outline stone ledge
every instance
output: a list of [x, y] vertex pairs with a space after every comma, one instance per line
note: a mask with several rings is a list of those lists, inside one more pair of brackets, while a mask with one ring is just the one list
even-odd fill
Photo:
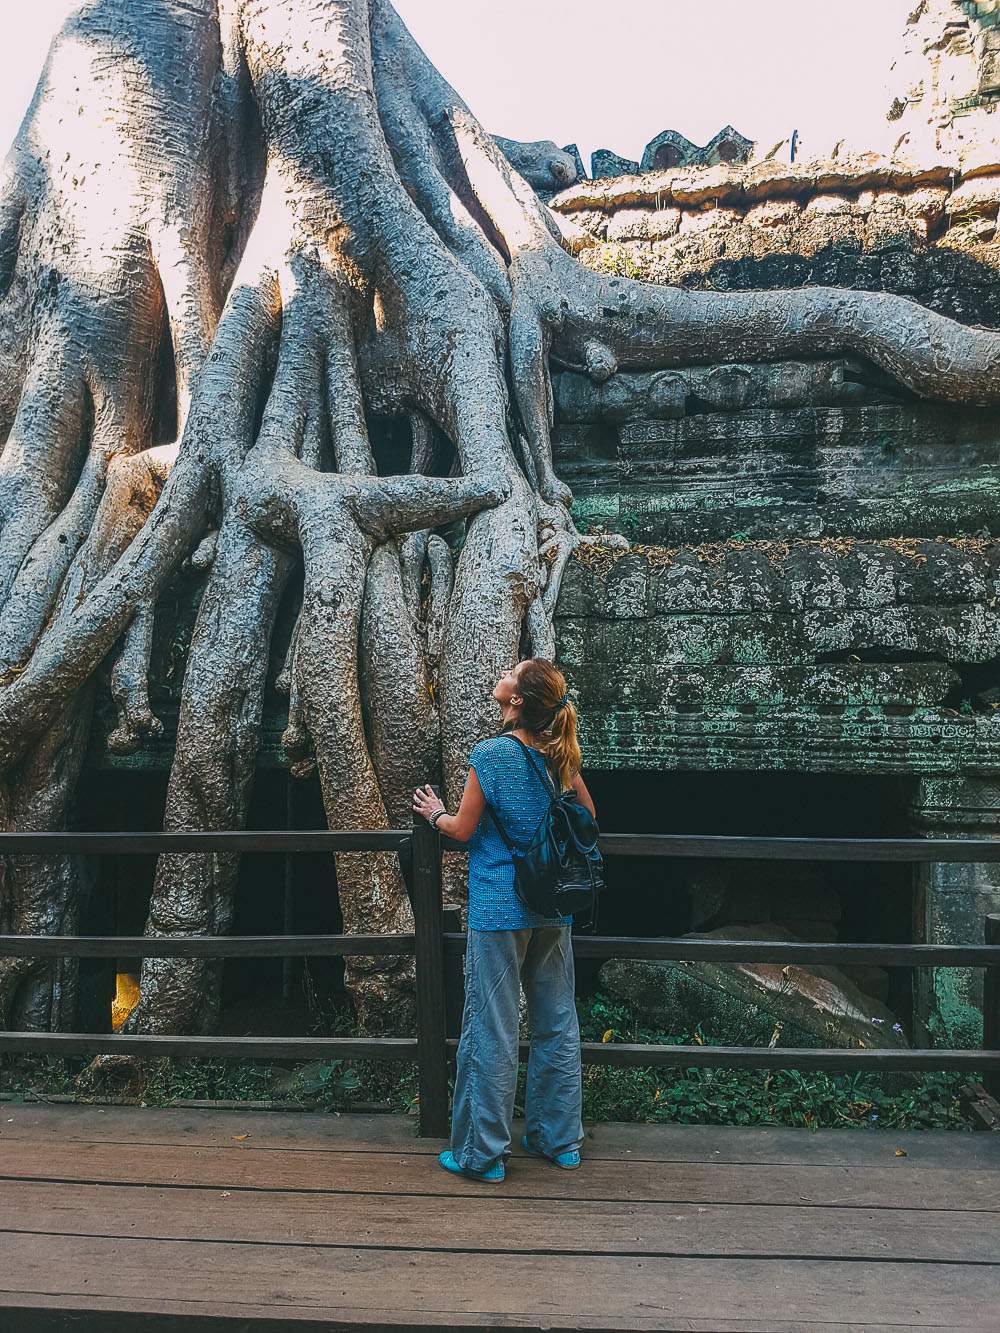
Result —
[[[958, 160], [923, 164], [902, 162], [872, 154], [839, 164], [834, 162], [728, 164], [706, 167], [686, 167], [673, 170], [580, 181], [553, 197], [549, 207], [564, 213], [597, 208], [608, 213], [624, 207], [660, 208], [674, 204], [689, 207], [737, 202], [758, 203], [766, 200], [819, 192], [856, 193], [872, 190], [912, 190], [936, 186], [950, 188], [961, 176]], [[976, 174], [988, 174], [990, 167], [1000, 171], [1000, 163], [980, 160], [974, 168]]]
[[[573, 249], [589, 267], [642, 279], [670, 283], [718, 259], [738, 260], [784, 254], [813, 257], [831, 245], [869, 257], [905, 250], [918, 254], [940, 248], [973, 255], [989, 267], [1000, 205], [1000, 144], [982, 145], [964, 173], [957, 162], [920, 165], [874, 157], [841, 163], [719, 165], [579, 182], [551, 200], [551, 206], [573, 237]], [[828, 285], [856, 285], [835, 275], [818, 279]], [[904, 273], [901, 290], [909, 294], [917, 289]], [[787, 279], [778, 285], [800, 285]]]
[[838, 718], [821, 716], [815, 711], [746, 713], [715, 709], [709, 714], [682, 714], [666, 711], [643, 712], [606, 709], [597, 714], [582, 707], [580, 717], [580, 739], [588, 768], [599, 769], [646, 769], [662, 771], [779, 771], [937, 777], [996, 776], [1000, 771], [1000, 722], [978, 717], [958, 718], [942, 710], [922, 710], [909, 718], [878, 717], [870, 710], [845, 710]]

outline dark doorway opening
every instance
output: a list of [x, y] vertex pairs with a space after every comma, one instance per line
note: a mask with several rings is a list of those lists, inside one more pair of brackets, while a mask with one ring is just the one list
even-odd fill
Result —
[[[911, 942], [915, 867], [905, 864], [666, 858], [609, 858], [598, 927], [601, 935], [657, 936], [718, 929], [730, 924], [772, 922], [804, 940], [854, 942]], [[900, 779], [851, 775], [757, 772], [671, 773], [620, 770], [587, 774], [603, 831], [790, 837], [912, 837], [905, 817], [910, 784]], [[905, 972], [860, 968], [850, 974], [858, 986], [909, 1019], [912, 1005], [910, 978]], [[584, 995], [598, 989], [599, 961], [581, 960], [578, 966], [578, 991]]]
[[[323, 1026], [323, 1012], [344, 1000], [342, 959], [229, 959], [224, 965], [219, 1031], [225, 1034], [304, 1035]], [[233, 935], [340, 934], [342, 923], [331, 853], [245, 853], [241, 859], [234, 906]], [[111, 854], [80, 859], [82, 889], [80, 934], [142, 935], [147, 920], [157, 860], [154, 854]], [[99, 770], [79, 786], [74, 822], [76, 828], [99, 831], [153, 831], [162, 829], [168, 774], [153, 770]], [[326, 828], [318, 779], [294, 780], [283, 770], [258, 769], [246, 822], [249, 829]], [[80, 966], [78, 1021], [84, 1031], [110, 1031], [115, 997], [125, 978], [138, 979], [141, 958], [122, 957], [115, 959], [83, 959]]]

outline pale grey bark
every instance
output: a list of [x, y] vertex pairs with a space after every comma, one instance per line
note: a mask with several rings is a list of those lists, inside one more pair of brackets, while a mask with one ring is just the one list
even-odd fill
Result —
[[[918, 393], [965, 402], [995, 402], [1000, 335], [958, 325], [901, 298], [835, 290], [721, 294], [652, 287], [587, 271], [565, 252], [553, 217], [509, 158], [552, 172], [548, 146], [498, 146], [416, 45], [386, 0], [153, 0], [92, 0], [63, 29], [0, 184], [0, 773], [2, 826], [62, 828], [80, 768], [96, 669], [108, 655], [119, 720], [111, 745], [134, 750], [161, 729], [149, 706], [147, 673], [157, 594], [183, 560], [209, 572], [185, 672], [166, 828], [241, 827], [253, 780], [272, 630], [287, 574], [302, 559], [304, 599], [280, 681], [290, 694], [286, 746], [298, 772], [316, 764], [329, 826], [381, 828], [407, 821], [412, 786], [441, 778], [454, 808], [473, 743], [495, 727], [492, 682], [525, 649], [550, 656], [561, 573], [578, 538], [551, 461], [549, 353], [601, 380], [619, 368], [860, 350]], [[152, 933], [223, 931], [231, 924], [237, 859], [188, 855], [160, 859], [147, 929]], [[166, 1031], [212, 1024], [219, 974], [204, 965], [146, 961], [132, 1031]], [[77, 902], [70, 865], [12, 858], [0, 877], [0, 922], [10, 930], [72, 929]], [[348, 931], [408, 930], [413, 922], [396, 857], [354, 854], [338, 857], [337, 886]], [[73, 977], [0, 961], [0, 1006], [13, 1021], [68, 1022]], [[362, 1023], [374, 1029], [406, 1016], [411, 987], [406, 967], [351, 959], [348, 976]], [[378, 477], [367, 431], [368, 413], [409, 418], [414, 433], [410, 474]], [[459, 520], [467, 524], [458, 564], [434, 527]]]

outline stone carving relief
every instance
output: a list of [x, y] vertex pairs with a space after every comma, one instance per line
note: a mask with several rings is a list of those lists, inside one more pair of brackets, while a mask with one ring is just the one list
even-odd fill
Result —
[[640, 164], [640, 171], [666, 170], [674, 167], [697, 165], [713, 166], [723, 162], [746, 163], [754, 146], [753, 141], [740, 134], [732, 125], [727, 125], [703, 147], [699, 147], [676, 131], [666, 130], [653, 138], [645, 148]]
[[606, 149], [597, 149], [591, 156], [591, 175], [595, 179], [637, 174], [639, 170], [639, 161], [626, 159]]
[[595, 179], [621, 175], [673, 170], [691, 166], [714, 166], [720, 163], [746, 163], [754, 147], [754, 142], [741, 134], [731, 125], [727, 125], [704, 146], [698, 146], [678, 131], [667, 129], [656, 135], [647, 145], [639, 162], [623, 158], [606, 149], [598, 149], [591, 157], [591, 175]]

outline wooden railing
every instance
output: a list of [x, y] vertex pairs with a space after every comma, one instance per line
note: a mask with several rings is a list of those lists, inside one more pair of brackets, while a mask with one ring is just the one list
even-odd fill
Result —
[[[0, 833], [0, 855], [99, 853], [394, 851], [409, 865], [415, 934], [124, 937], [0, 936], [0, 956], [235, 958], [408, 955], [416, 961], [417, 1029], [416, 1037], [241, 1037], [0, 1031], [0, 1052], [39, 1052], [54, 1055], [200, 1056], [314, 1060], [358, 1059], [415, 1061], [418, 1065], [421, 1134], [444, 1137], [448, 1122], [448, 1059], [458, 1044], [447, 1032], [447, 977], [454, 979], [467, 938], [459, 930], [445, 930], [440, 853], [463, 846], [440, 837], [421, 819], [410, 831], [246, 831], [142, 833]], [[968, 967], [985, 969], [983, 1049], [788, 1048], [581, 1043], [584, 1063], [624, 1066], [787, 1069], [841, 1071], [953, 1070], [982, 1073], [993, 1096], [1000, 1094], [1000, 915], [986, 917], [983, 945], [873, 944], [736, 941], [574, 935], [575, 956], [728, 963], [872, 964], [884, 967]], [[1000, 862], [1000, 840], [750, 838], [719, 836], [612, 834], [601, 838], [603, 855], [827, 861], [902, 862]]]

